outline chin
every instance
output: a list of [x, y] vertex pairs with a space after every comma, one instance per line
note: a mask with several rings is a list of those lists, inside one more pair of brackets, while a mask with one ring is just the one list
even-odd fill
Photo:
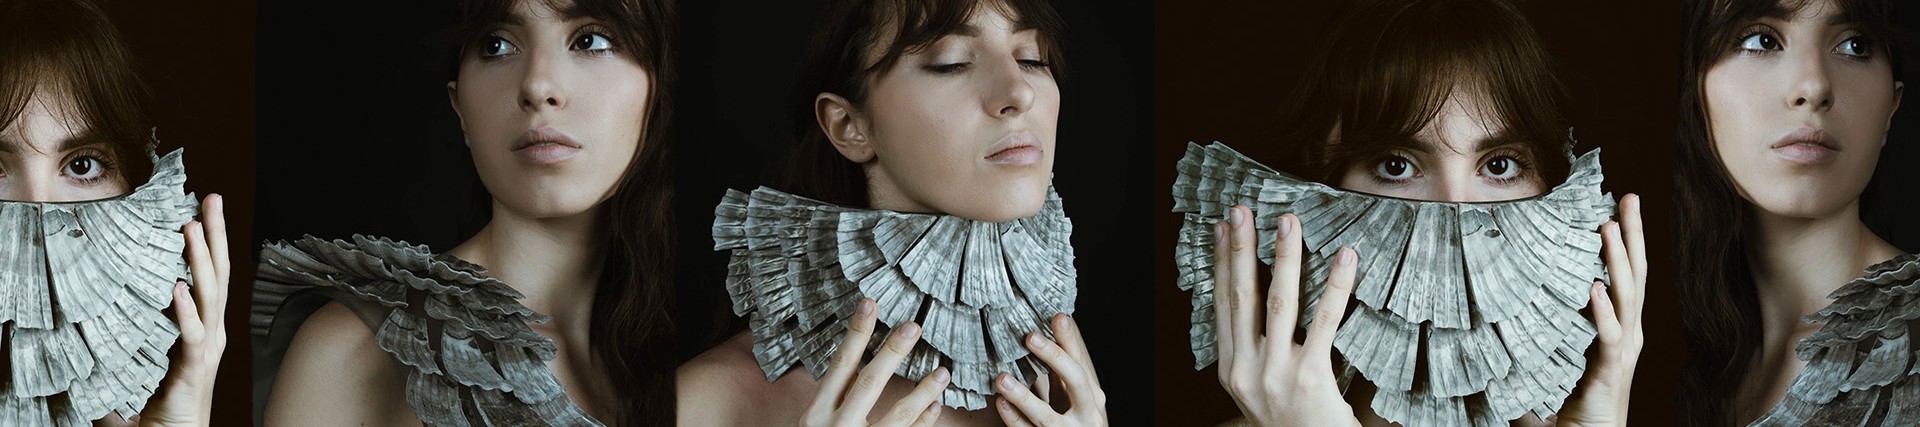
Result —
[[1046, 181], [1035, 183], [1018, 183], [994, 192], [992, 197], [987, 197], [968, 203], [960, 209], [947, 210], [950, 214], [971, 220], [991, 222], [1005, 222], [1030, 217], [1038, 213], [1045, 203], [1048, 187]]

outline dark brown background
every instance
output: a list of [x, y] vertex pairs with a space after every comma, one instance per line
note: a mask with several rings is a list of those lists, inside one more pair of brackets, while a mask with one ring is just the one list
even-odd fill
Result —
[[[1335, 2], [1315, 3], [1208, 1], [1162, 2], [1157, 6], [1155, 173], [1155, 385], [1156, 426], [1211, 425], [1239, 415], [1236, 406], [1219, 384], [1214, 367], [1195, 372], [1188, 344], [1189, 294], [1176, 288], [1172, 251], [1180, 217], [1172, 212], [1170, 189], [1175, 176], [1174, 166], [1189, 142], [1224, 141], [1255, 158], [1279, 163], [1270, 147], [1271, 123], [1311, 49], [1322, 42]], [[1672, 279], [1667, 216], [1671, 183], [1671, 147], [1675, 132], [1679, 35], [1678, 7], [1666, 1], [1553, 2], [1532, 1], [1521, 7], [1541, 35], [1573, 100], [1567, 113], [1576, 129], [1579, 152], [1602, 146], [1607, 190], [1618, 196], [1631, 192], [1643, 196], [1650, 273], [1645, 306], [1644, 329], [1647, 341], [1636, 372], [1630, 410], [1631, 424], [1666, 425], [1674, 423], [1674, 390], [1684, 352], [1680, 340]]]
[[255, 262], [251, 247], [254, 197], [254, 1], [220, 0], [185, 2], [101, 0], [102, 5], [136, 57], [138, 73], [153, 93], [147, 111], [158, 130], [161, 153], [183, 147], [188, 180], [185, 189], [202, 197], [215, 192], [224, 197], [232, 273], [225, 319], [228, 343], [216, 381], [212, 425], [247, 425], [250, 385], [247, 324], [247, 309]]

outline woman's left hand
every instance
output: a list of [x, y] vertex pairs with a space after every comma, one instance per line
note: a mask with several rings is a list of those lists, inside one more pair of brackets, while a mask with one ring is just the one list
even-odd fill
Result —
[[222, 197], [214, 193], [203, 199], [201, 210], [204, 221], [191, 221], [181, 229], [186, 238], [186, 254], [194, 284], [190, 291], [185, 281], [176, 282], [174, 289], [173, 305], [180, 332], [178, 351], [159, 390], [133, 421], [142, 426], [204, 426], [210, 423], [214, 382], [227, 341], [224, 317], [230, 278], [230, 262]]
[[1056, 393], [1047, 392], [1044, 384], [1036, 384], [1043, 392], [1038, 396], [1020, 384], [1011, 374], [1001, 373], [995, 381], [995, 389], [1001, 396], [995, 404], [1002, 421], [1011, 426], [1108, 426], [1105, 397], [1081, 334], [1072, 318], [1064, 314], [1056, 314], [1052, 320], [1052, 327], [1057, 343], [1046, 339], [1038, 333], [1030, 333], [1025, 342], [1026, 347], [1053, 371], [1051, 375], [1060, 381], [1068, 407], [1065, 413], [1057, 412], [1052, 405]]
[[1611, 284], [1609, 288], [1596, 281], [1590, 291], [1590, 307], [1598, 338], [1598, 349], [1577, 390], [1557, 416], [1556, 424], [1566, 426], [1621, 426], [1626, 424], [1631, 385], [1636, 365], [1644, 340], [1641, 324], [1641, 316], [1647, 272], [1643, 227], [1640, 212], [1641, 201], [1637, 195], [1627, 194], [1619, 205], [1619, 222], [1609, 222], [1601, 226], [1606, 263]]

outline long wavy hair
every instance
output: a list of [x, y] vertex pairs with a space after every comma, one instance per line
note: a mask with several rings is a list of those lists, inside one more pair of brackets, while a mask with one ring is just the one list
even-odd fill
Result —
[[[593, 298], [588, 343], [596, 359], [605, 366], [616, 394], [615, 419], [624, 425], [670, 425], [674, 408], [674, 370], [677, 365], [674, 306], [675, 231], [673, 218], [674, 182], [673, 144], [669, 142], [673, 117], [671, 89], [676, 79], [673, 48], [678, 15], [673, 0], [571, 0], [571, 6], [611, 27], [615, 44], [652, 75], [648, 113], [640, 146], [612, 194], [599, 211], [597, 222], [610, 232], [602, 261], [602, 274]], [[476, 45], [488, 26], [504, 22], [516, 1], [546, 1], [553, 6], [556, 0], [468, 0], [461, 3], [461, 27], [452, 35], [461, 51], [454, 58], [464, 57], [464, 50]]]
[[[1676, 269], [1682, 331], [1688, 353], [1684, 365], [1678, 401], [1684, 425], [1716, 426], [1736, 424], [1733, 400], [1761, 344], [1762, 320], [1748, 253], [1753, 249], [1755, 206], [1739, 195], [1727, 169], [1715, 153], [1702, 85], [1706, 71], [1737, 47], [1742, 29], [1758, 18], [1806, 6], [1807, 0], [1686, 0], [1682, 2], [1684, 26], [1680, 81], [1679, 121], [1675, 162], [1675, 198], [1672, 212], [1676, 233]], [[1889, 0], [1835, 0], [1844, 21], [1859, 25], [1869, 38], [1883, 42], [1878, 49], [1888, 56], [1897, 80], [1903, 68], [1894, 48], [1903, 40], [1894, 23]]]

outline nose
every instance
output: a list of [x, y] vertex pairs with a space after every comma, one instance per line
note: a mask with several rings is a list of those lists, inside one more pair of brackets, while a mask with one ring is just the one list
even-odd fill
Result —
[[1034, 86], [1028, 81], [1026, 72], [1018, 62], [1008, 61], [996, 70], [992, 83], [992, 96], [986, 97], [989, 114], [997, 118], [1011, 118], [1016, 117], [1032, 108], [1036, 96]]
[[531, 112], [546, 109], [563, 109], [567, 103], [566, 89], [562, 79], [569, 64], [566, 57], [549, 54], [535, 53], [531, 55], [525, 66], [520, 86], [519, 105], [523, 111]]
[[1831, 82], [1824, 64], [1825, 56], [1816, 52], [1799, 56], [1792, 67], [1792, 81], [1788, 99], [1790, 108], [1797, 110], [1807, 110], [1819, 112], [1830, 110], [1834, 102]]

